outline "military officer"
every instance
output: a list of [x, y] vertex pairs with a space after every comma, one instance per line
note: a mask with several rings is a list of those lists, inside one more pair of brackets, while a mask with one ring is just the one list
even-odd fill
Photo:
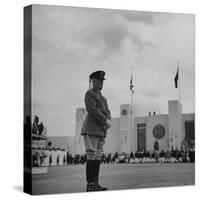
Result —
[[106, 136], [107, 135], [107, 131], [111, 126], [111, 115], [108, 106], [106, 98], [100, 93], [103, 87], [103, 82], [105, 79], [105, 71], [96, 71], [89, 75], [89, 82], [92, 83], [92, 87], [86, 92], [85, 97], [85, 103], [86, 109], [88, 113], [86, 117], [81, 131], [81, 135], [83, 135], [87, 158], [86, 169], [86, 175], [87, 187], [86, 191], [100, 191], [107, 190], [107, 188], [103, 187], [99, 184], [99, 172], [102, 154]]

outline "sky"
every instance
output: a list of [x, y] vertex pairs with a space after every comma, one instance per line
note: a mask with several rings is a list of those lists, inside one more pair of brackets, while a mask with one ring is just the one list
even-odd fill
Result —
[[179, 60], [179, 77], [181, 100], [183, 108], [183, 113], [190, 113], [195, 111], [195, 19], [193, 14], [181, 14], [117, 10], [86, 8], [80, 8], [60, 6], [48, 6], [34, 5], [32, 14], [32, 97], [33, 115], [38, 115], [46, 128], [48, 136], [75, 136], [75, 116], [77, 108], [84, 107], [84, 97], [89, 85], [89, 75], [96, 70], [104, 70], [106, 74], [102, 93], [107, 99], [110, 110], [113, 118], [120, 116], [120, 104], [130, 104], [130, 91], [129, 89], [131, 74], [133, 74], [134, 93], [133, 102], [139, 116], [145, 116], [150, 112], [154, 112], [164, 114], [168, 113], [168, 100], [175, 100], [179, 98], [178, 89], [175, 89], [174, 78], [177, 71], [177, 63]]

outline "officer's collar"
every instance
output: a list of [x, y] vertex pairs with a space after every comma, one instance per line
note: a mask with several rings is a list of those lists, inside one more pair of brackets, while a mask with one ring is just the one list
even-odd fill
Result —
[[96, 93], [101, 94], [101, 91], [94, 88], [91, 89]]

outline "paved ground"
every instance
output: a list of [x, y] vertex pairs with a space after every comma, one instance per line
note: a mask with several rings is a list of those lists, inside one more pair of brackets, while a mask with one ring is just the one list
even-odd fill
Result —
[[[185, 164], [117, 164], [102, 164], [100, 174], [100, 181], [102, 185], [109, 187], [109, 190], [132, 189], [138, 188], [157, 187], [175, 186], [190, 185], [195, 185], [195, 168], [194, 164], [189, 164], [183, 163]], [[85, 181], [85, 165], [68, 165], [70, 166], [58, 167], [50, 167], [48, 170], [48, 174], [37, 175], [33, 175], [33, 194], [44, 194], [63, 193], [84, 192], [86, 184]]]

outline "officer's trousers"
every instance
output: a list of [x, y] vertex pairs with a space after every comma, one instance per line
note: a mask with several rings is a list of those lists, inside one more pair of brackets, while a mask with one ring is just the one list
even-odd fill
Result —
[[102, 154], [104, 145], [105, 143], [105, 137], [94, 136], [90, 135], [84, 135], [84, 140], [86, 152], [87, 158], [87, 160], [99, 160], [100, 162]]

